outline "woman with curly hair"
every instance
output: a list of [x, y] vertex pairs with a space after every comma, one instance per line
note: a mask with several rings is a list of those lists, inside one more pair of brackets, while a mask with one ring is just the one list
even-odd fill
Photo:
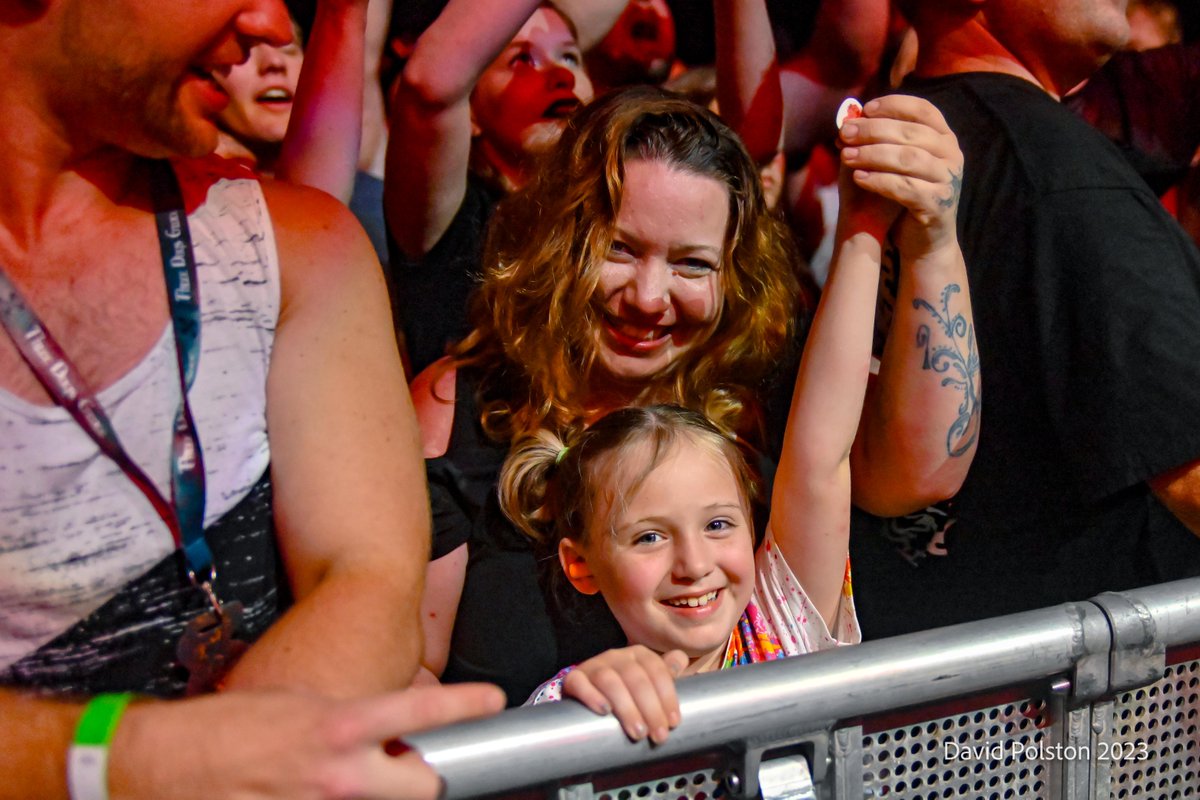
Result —
[[[779, 221], [766, 210], [756, 164], [735, 134], [710, 111], [657, 88], [636, 88], [606, 96], [577, 113], [528, 185], [499, 204], [489, 230], [483, 283], [472, 309], [475, 328], [450, 354], [416, 379], [412, 389], [421, 425], [435, 518], [434, 557], [427, 575], [425, 667], [445, 681], [483, 680], [499, 684], [517, 704], [549, 674], [626, 641], [605, 607], [592, 596], [569, 608], [550, 600], [555, 561], [509, 524], [496, 502], [496, 482], [510, 443], [543, 428], [569, 435], [621, 406], [669, 403], [699, 411], [754, 451], [765, 443], [758, 400], [793, 338], [797, 292], [790, 252]], [[941, 375], [920, 386], [936, 393]], [[899, 309], [892, 327], [910, 325]]]

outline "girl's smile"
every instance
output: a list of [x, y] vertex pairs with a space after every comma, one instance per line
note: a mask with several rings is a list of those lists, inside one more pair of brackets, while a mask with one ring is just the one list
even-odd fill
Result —
[[[600, 591], [631, 642], [642, 644], [662, 653], [676, 648], [687, 653], [695, 669], [720, 663], [731, 632], [748, 603], [755, 583], [753, 539], [745, 500], [730, 465], [722, 454], [687, 437], [670, 444], [657, 465], [643, 476], [650, 458], [650, 446], [640, 446], [612, 467], [615, 491], [600, 499], [593, 519], [612, 522], [590, 526], [585, 545], [566, 538], [560, 546], [568, 551], [564, 559], [582, 559], [589, 574], [586, 582], [572, 579], [582, 591]], [[575, 577], [585, 573], [577, 566]]]

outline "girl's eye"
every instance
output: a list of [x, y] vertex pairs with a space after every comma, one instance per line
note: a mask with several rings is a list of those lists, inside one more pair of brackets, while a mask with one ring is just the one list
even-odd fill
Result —
[[706, 531], [713, 532], [726, 532], [736, 527], [734, 522], [727, 518], [718, 518], [710, 521], [706, 527]]
[[566, 64], [573, 66], [579, 66], [582, 60], [581, 55], [578, 51], [565, 51], [561, 57], [561, 61]]
[[531, 64], [533, 61], [532, 55], [527, 51], [518, 51], [511, 59], [509, 63], [510, 66], [514, 66], [520, 64]]
[[663, 541], [664, 537], [659, 532], [651, 531], [640, 533], [635, 540], [635, 544], [654, 544]]

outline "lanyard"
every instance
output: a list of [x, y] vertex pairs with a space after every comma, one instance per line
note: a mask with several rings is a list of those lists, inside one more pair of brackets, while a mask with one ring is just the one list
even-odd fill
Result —
[[152, 174], [156, 224], [175, 339], [181, 398], [173, 423], [171, 473], [171, 502], [167, 501], [141, 468], [128, 456], [103, 408], [67, 356], [0, 267], [0, 321], [43, 387], [71, 416], [146, 497], [172, 534], [176, 547], [183, 550], [190, 580], [203, 590], [216, 611], [221, 612], [211, 586], [215, 577], [212, 554], [203, 533], [205, 476], [200, 445], [187, 395], [195, 377], [199, 356], [200, 317], [195, 264], [183, 202], [174, 172], [167, 161], [158, 161]]

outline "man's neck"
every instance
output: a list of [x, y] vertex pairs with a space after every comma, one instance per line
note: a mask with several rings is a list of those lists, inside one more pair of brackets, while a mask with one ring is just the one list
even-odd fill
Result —
[[54, 221], [56, 229], [60, 223], [75, 218], [85, 221], [100, 209], [122, 205], [148, 206], [149, 197], [145, 197], [145, 174], [138, 157], [117, 148], [97, 148], [84, 154], [64, 157], [33, 149], [21, 151], [12, 145], [12, 127], [4, 126], [0, 132], [0, 254], [6, 254], [11, 264], [22, 261], [21, 255], [36, 247], [48, 222]]
[[[913, 73], [914, 77], [929, 78], [972, 72], [986, 72], [1010, 75], [1028, 81], [1058, 99], [1062, 91], [1047, 73], [1027, 63], [997, 40], [978, 20], [972, 19], [924, 37], [917, 35], [920, 42], [917, 63]], [[933, 46], [925, 46], [926, 41], [934, 42]]]
[[14, 70], [6, 81], [0, 81], [0, 108], [5, 109], [0, 119], [0, 242], [1, 252], [14, 248], [21, 253], [36, 241], [43, 220], [57, 209], [77, 207], [89, 200], [106, 198], [117, 203], [128, 194], [138, 159], [130, 153], [97, 141], [84, 141], [77, 130], [54, 111], [52, 98], [21, 70]]

